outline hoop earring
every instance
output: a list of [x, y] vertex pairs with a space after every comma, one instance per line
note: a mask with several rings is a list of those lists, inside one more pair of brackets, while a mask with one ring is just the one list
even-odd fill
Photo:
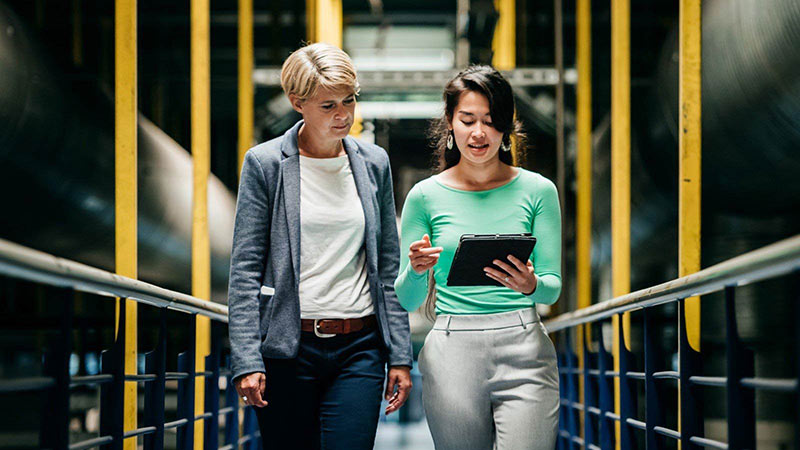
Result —
[[511, 146], [504, 143], [502, 144], [501, 145], [501, 150], [504, 152], [510, 152], [511, 150]]
[[446, 143], [446, 147], [448, 150], [452, 150], [453, 149], [454, 141], [453, 133], [451, 130], [450, 133], [448, 136]]

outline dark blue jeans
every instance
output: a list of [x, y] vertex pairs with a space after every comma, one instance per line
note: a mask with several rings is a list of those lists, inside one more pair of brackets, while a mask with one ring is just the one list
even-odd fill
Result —
[[268, 406], [256, 409], [264, 450], [308, 449], [313, 450], [366, 450], [373, 449], [384, 383], [386, 359], [379, 332], [374, 329], [328, 338], [320, 338], [309, 332], [302, 333], [298, 356], [294, 359], [266, 359], [266, 399]]

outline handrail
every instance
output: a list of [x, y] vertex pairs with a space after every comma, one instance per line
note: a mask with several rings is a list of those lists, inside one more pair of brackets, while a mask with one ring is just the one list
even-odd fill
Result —
[[4, 240], [0, 238], [0, 274], [7, 275], [40, 283], [44, 283], [108, 297], [121, 297], [152, 305], [206, 316], [212, 319], [228, 323], [228, 306], [200, 299], [192, 296], [119, 275], [73, 261], [58, 257]]
[[545, 327], [552, 332], [603, 319], [625, 312], [671, 302], [679, 299], [702, 295], [720, 290], [727, 286], [741, 286], [765, 279], [784, 275], [800, 268], [800, 234], [753, 251], [741, 255], [702, 270], [696, 273], [602, 302], [576, 311], [563, 314], [545, 322]]

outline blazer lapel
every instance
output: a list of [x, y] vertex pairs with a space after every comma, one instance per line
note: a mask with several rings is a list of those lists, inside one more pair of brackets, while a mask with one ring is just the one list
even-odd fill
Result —
[[295, 284], [299, 285], [300, 273], [300, 178], [299, 151], [297, 144], [298, 131], [304, 122], [300, 121], [285, 133], [281, 146], [281, 150], [284, 156], [281, 166], [284, 203], [292, 263], [295, 277]]
[[367, 256], [367, 260], [373, 270], [377, 269], [376, 261], [377, 255], [376, 230], [376, 214], [374, 206], [373, 192], [365, 161], [361, 155], [357, 145], [354, 141], [349, 138], [344, 138], [344, 144], [345, 150], [348, 156], [357, 190], [365, 216], [365, 239]]

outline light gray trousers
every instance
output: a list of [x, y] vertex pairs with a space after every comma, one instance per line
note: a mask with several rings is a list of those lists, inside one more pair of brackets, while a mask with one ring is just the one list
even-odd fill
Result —
[[479, 315], [439, 315], [419, 354], [419, 366], [423, 376], [423, 401], [430, 430], [437, 450], [554, 450], [556, 441], [558, 424], [559, 396], [559, 381], [555, 349], [535, 310], [531, 308], [507, 313]]

